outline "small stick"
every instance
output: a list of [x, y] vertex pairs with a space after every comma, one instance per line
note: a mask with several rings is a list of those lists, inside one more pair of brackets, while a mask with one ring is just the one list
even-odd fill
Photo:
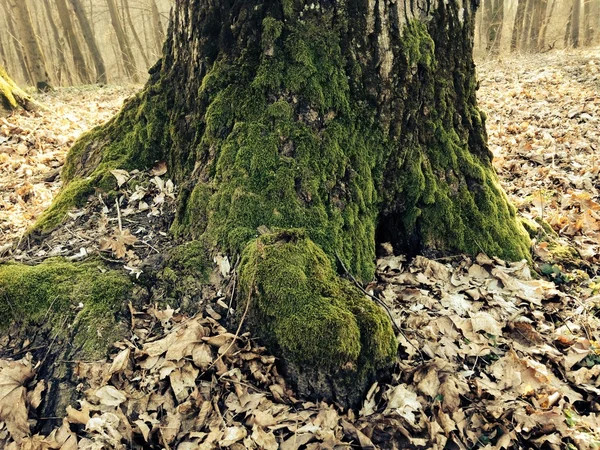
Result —
[[122, 227], [122, 223], [120, 209], [118, 201], [118, 199], [116, 199], [115, 202], [117, 211], [118, 221], [119, 231], [121, 232], [123, 231]]

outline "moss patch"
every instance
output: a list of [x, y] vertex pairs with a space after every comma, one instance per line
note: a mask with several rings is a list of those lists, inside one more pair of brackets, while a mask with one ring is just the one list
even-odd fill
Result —
[[91, 262], [73, 264], [62, 259], [50, 259], [34, 267], [20, 264], [0, 264], [0, 329], [5, 329], [13, 322], [21, 322], [25, 326], [45, 326], [62, 338], [74, 336], [74, 346], [82, 348], [84, 357], [93, 358], [102, 356], [113, 342], [119, 339], [121, 331], [116, 317], [132, 294], [133, 286], [126, 275], [102, 267], [101, 263]]
[[336, 276], [327, 255], [300, 230], [288, 230], [263, 236], [249, 244], [243, 254], [240, 266], [240, 297], [245, 301], [251, 294], [250, 324], [271, 348], [277, 349], [286, 362], [301, 368], [319, 367], [337, 377], [351, 377], [356, 384], [355, 389], [359, 391], [364, 388], [366, 380], [374, 376], [376, 370], [390, 366], [395, 360], [397, 345], [389, 319], [383, 311], [348, 282]]

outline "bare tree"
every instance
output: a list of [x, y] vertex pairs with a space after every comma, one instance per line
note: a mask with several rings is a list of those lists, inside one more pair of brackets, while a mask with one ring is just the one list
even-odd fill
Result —
[[59, 15], [67, 41], [72, 53], [73, 61], [76, 71], [81, 82], [87, 83], [91, 82], [88, 68], [82, 51], [77, 38], [73, 24], [71, 20], [71, 14], [67, 5], [66, 0], [55, 0]]
[[165, 39], [165, 35], [160, 17], [160, 14], [155, 0], [149, 0], [151, 8], [152, 15], [153, 31], [157, 54], [160, 55], [162, 51], [162, 47]]
[[67, 84], [71, 84], [72, 80], [70, 71], [66, 61], [62, 39], [54, 18], [50, 0], [43, 0], [43, 3], [46, 14], [47, 22], [50, 26], [51, 31], [56, 50], [56, 53], [58, 61], [56, 65], [57, 67], [57, 72], [56, 76], [60, 82], [64, 80]]
[[132, 50], [124, 30], [119, 14], [115, 0], [106, 0], [111, 20], [112, 25], [114, 29], [119, 46], [121, 56], [126, 73], [131, 80], [138, 83], [140, 80]]
[[583, 31], [584, 35], [583, 38], [585, 46], [590, 46], [592, 43], [594, 31], [593, 19], [592, 17], [591, 10], [592, 0], [583, 0], [583, 26], [584, 30]]
[[520, 45], [522, 38], [522, 34], [524, 26], [525, 12], [526, 8], [527, 0], [518, 0], [517, 8], [512, 31], [511, 40], [511, 51], [514, 52], [520, 50]]
[[146, 67], [150, 67], [150, 63], [147, 56], [146, 51], [140, 39], [135, 26], [132, 19], [128, 0], [122, 0], [122, 5], [128, 24], [137, 46], [145, 63]]
[[33, 82], [39, 90], [45, 90], [50, 88], [50, 81], [43, 54], [35, 33], [28, 8], [27, 3], [22, 0], [8, 0], [8, 4], [15, 15], [15, 20], [19, 37], [23, 45], [25, 56], [26, 64], [31, 75]]
[[104, 60], [98, 46], [89, 20], [82, 4], [80, 0], [70, 0], [71, 5], [79, 23], [84, 39], [88, 48], [95, 67], [96, 74], [95, 78], [96, 82], [106, 84], [107, 82], [107, 75]]
[[571, 24], [571, 37], [570, 42], [573, 48], [579, 47], [580, 43], [580, 30], [581, 8], [581, 0], [573, 0], [573, 6]]

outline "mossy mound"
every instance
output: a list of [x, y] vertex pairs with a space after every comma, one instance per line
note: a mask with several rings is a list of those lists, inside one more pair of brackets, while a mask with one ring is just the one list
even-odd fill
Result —
[[38, 265], [32, 266], [10, 263], [0, 265], [0, 330], [5, 330], [13, 323], [20, 323], [24, 328], [33, 327], [47, 328], [52, 334], [62, 339], [73, 338], [72, 346], [80, 350], [80, 356], [84, 359], [92, 359], [104, 356], [110, 345], [120, 338], [124, 331], [117, 315], [132, 297], [133, 285], [126, 275], [106, 268], [98, 262], [72, 263], [59, 258], [52, 258]]
[[250, 301], [249, 324], [271, 349], [275, 349], [283, 361], [286, 370], [298, 387], [300, 394], [313, 398], [334, 398], [344, 405], [357, 405], [378, 370], [391, 366], [396, 358], [397, 344], [390, 321], [385, 312], [348, 282], [336, 275], [326, 254], [300, 230], [288, 230], [262, 236], [249, 244], [243, 254], [240, 266], [240, 297], [242, 301]]

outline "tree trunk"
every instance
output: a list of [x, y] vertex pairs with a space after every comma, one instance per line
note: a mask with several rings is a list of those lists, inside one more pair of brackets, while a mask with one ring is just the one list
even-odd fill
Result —
[[498, 55], [501, 46], [504, 16], [504, 0], [489, 0], [491, 7], [491, 14], [488, 32], [487, 36], [488, 40], [487, 50], [493, 55]]
[[591, 9], [592, 0], [583, 0], [583, 16], [584, 38], [584, 46], [589, 46], [592, 44], [594, 31], [592, 14], [591, 13]]
[[19, 37], [24, 47], [26, 62], [29, 71], [36, 86], [40, 90], [47, 90], [50, 86], [50, 81], [41, 49], [35, 34], [34, 29], [27, 5], [23, 0], [8, 0], [8, 3], [15, 15], [16, 23]]
[[99, 49], [89, 21], [85, 11], [81, 2], [81, 0], [70, 0], [73, 10], [74, 11], [80, 26], [84, 39], [89, 50], [93, 61], [96, 73], [95, 81], [98, 83], [105, 84], [107, 83], [107, 75], [103, 57]]
[[68, 45], [71, 50], [73, 58], [73, 62], [80, 81], [86, 84], [91, 81], [89, 71], [87, 67], [85, 59], [75, 32], [75, 29], [71, 20], [71, 15], [66, 0], [55, 0], [59, 14], [60, 19], [67, 39]]
[[55, 44], [58, 62], [58, 70], [57, 77], [59, 81], [70, 85], [72, 81], [69, 70], [67, 65], [61, 38], [59, 30], [54, 19], [50, 2], [52, 0], [43, 0], [43, 1], [48, 23], [50, 24], [50, 28], [52, 32], [52, 36]]
[[578, 48], [580, 44], [580, 32], [581, 10], [581, 0], [573, 0], [573, 6], [571, 20], [571, 35], [570, 42], [573, 48]]
[[520, 49], [519, 44], [521, 40], [522, 32], [524, 24], [525, 9], [526, 5], [526, 0], [518, 0], [517, 8], [512, 31], [511, 40], [511, 52], [515, 52]]
[[138, 75], [134, 57], [128, 40], [123, 28], [122, 22], [119, 16], [116, 4], [114, 0], [107, 0], [108, 9], [119, 46], [124, 67], [129, 79], [135, 82], [139, 82], [139, 75]]
[[110, 169], [146, 168], [166, 160], [170, 176], [180, 188], [178, 211], [170, 231], [181, 240], [195, 240], [208, 251], [241, 256], [238, 270], [238, 311], [248, 310], [245, 322], [281, 360], [282, 369], [304, 395], [313, 398], [333, 398], [343, 405], [357, 405], [377, 372], [390, 366], [396, 357], [396, 342], [388, 316], [354, 286], [337, 274], [346, 270], [363, 283], [373, 278], [377, 244], [390, 242], [398, 253], [436, 255], [485, 252], [512, 260], [529, 259], [529, 240], [499, 184], [486, 141], [485, 116], [477, 109], [475, 67], [472, 56], [475, 2], [444, 1], [400, 3], [353, 0], [343, 3], [269, 0], [259, 3], [242, 0], [176, 1], [162, 59], [153, 69], [145, 91], [131, 100], [114, 120], [83, 137], [71, 150], [62, 175], [66, 187], [35, 227], [42, 232], [59, 224], [69, 206], [95, 188], [113, 189]]
[[35, 109], [35, 103], [30, 96], [20, 89], [12, 80], [8, 75], [3, 67], [0, 65], [0, 117], [20, 107], [29, 110]]
[[538, 0], [527, 0], [527, 4], [525, 10], [524, 25], [519, 44], [520, 50], [530, 51], [531, 47], [529, 38], [534, 19], [534, 14], [535, 6]]
[[146, 54], [146, 50], [142, 44], [132, 19], [128, 1], [123, 1], [122, 3], [126, 18], [128, 24], [137, 46], [144, 61], [146, 67], [150, 66], [149, 60]]
[[160, 13], [156, 4], [156, 0], [149, 0], [151, 8], [154, 39], [157, 53], [160, 55], [162, 51], [162, 47], [165, 40], [165, 36], [164, 31], [160, 17]]

